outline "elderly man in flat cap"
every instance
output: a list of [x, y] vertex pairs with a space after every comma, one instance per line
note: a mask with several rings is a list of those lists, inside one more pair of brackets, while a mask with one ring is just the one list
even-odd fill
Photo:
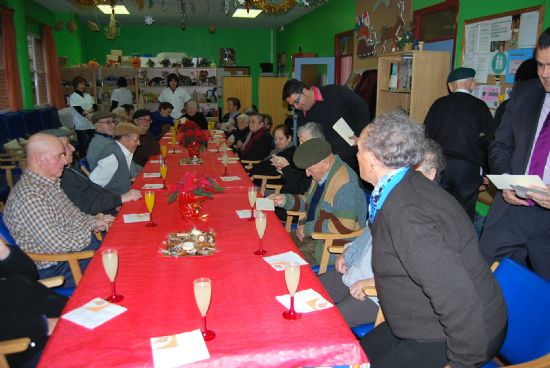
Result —
[[118, 208], [123, 203], [140, 199], [142, 196], [140, 191], [132, 189], [121, 195], [113, 193], [96, 184], [90, 180], [88, 176], [84, 175], [79, 168], [73, 165], [73, 153], [75, 149], [71, 143], [69, 137], [72, 133], [70, 131], [62, 129], [49, 129], [41, 132], [56, 136], [64, 146], [67, 160], [67, 164], [64, 169], [61, 178], [61, 187], [65, 193], [69, 198], [82, 212], [93, 215], [100, 213], [116, 214]]
[[98, 156], [98, 162], [97, 166], [90, 174], [90, 180], [111, 192], [116, 194], [121, 195], [129, 191], [132, 183], [132, 165], [135, 165], [132, 160], [133, 155], [140, 142], [140, 135], [146, 134], [143, 129], [131, 123], [119, 123], [115, 129], [115, 141], [105, 146]]
[[364, 192], [360, 187], [357, 174], [336, 155], [332, 154], [330, 145], [324, 138], [313, 138], [300, 145], [294, 153], [293, 160], [297, 168], [306, 170], [306, 175], [313, 179], [309, 190], [303, 195], [284, 194], [272, 195], [268, 198], [273, 200], [275, 205], [291, 211], [306, 211], [306, 217], [300, 222], [296, 232], [293, 237], [305, 258], [311, 264], [318, 264], [322, 253], [322, 242], [311, 239], [311, 233], [316, 232], [343, 234], [350, 233], [364, 227], [366, 216], [366, 201]]
[[95, 134], [90, 143], [86, 154], [86, 158], [92, 171], [97, 166], [98, 156], [105, 146], [113, 142], [114, 140], [114, 131], [116, 123], [115, 120], [115, 114], [108, 112], [96, 112], [92, 118], [92, 122], [95, 128]]
[[[60, 177], [67, 162], [65, 149], [57, 137], [43, 133], [37, 133], [30, 137], [27, 146], [27, 169], [19, 181], [12, 190], [7, 201], [3, 219], [18, 245], [26, 252], [45, 253], [60, 253], [81, 251], [85, 249], [96, 250], [100, 245], [92, 232], [100, 230], [106, 230], [114, 218], [109, 215], [98, 214], [94, 216], [83, 213], [72, 203], [60, 187]], [[65, 286], [69, 287], [74, 286], [74, 281], [68, 262], [36, 262], [40, 278], [60, 275], [65, 277]], [[88, 262], [81, 262], [81, 268], [85, 268]]]
[[158, 141], [150, 130], [152, 120], [150, 111], [146, 109], [140, 109], [135, 112], [132, 117], [134, 124], [141, 128], [145, 131], [145, 134], [140, 137], [140, 144], [134, 153], [133, 160], [136, 164], [143, 168], [148, 160], [150, 156], [152, 156], [160, 154], [160, 146]]
[[481, 100], [471, 95], [471, 92], [475, 86], [475, 69], [461, 67], [454, 70], [448, 76], [448, 87], [451, 93], [435, 101], [428, 112], [424, 122], [427, 136], [442, 146], [446, 157], [446, 168], [442, 174], [440, 185], [457, 199], [473, 221], [475, 213], [475, 206], [482, 181], [483, 172], [486, 167], [488, 146], [494, 135], [494, 124], [492, 116], [486, 104]]

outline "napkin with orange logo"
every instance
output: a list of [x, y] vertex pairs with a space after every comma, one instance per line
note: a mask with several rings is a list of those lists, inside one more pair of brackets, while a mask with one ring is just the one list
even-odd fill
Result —
[[84, 327], [89, 329], [93, 329], [98, 326], [127, 311], [127, 308], [122, 307], [122, 306], [110, 303], [100, 298], [95, 298], [81, 307], [80, 307], [69, 312], [62, 316], [63, 319], [66, 319]]
[[153, 355], [154, 368], [166, 368], [179, 367], [183, 365], [210, 358], [208, 350], [200, 330], [198, 329], [192, 331], [173, 335], [151, 338], [151, 347]]
[[295, 262], [301, 265], [307, 265], [308, 263], [296, 253], [292, 251], [291, 251], [267, 257], [263, 257], [264, 260], [272, 266], [275, 270], [279, 271], [283, 271], [291, 262]]
[[[294, 304], [296, 312], [303, 313], [307, 313], [321, 310], [326, 309], [333, 307], [333, 304], [332, 304], [322, 297], [319, 293], [312, 289], [307, 289], [295, 293]], [[290, 309], [290, 294], [280, 296], [276, 296], [276, 298], [285, 308]]]

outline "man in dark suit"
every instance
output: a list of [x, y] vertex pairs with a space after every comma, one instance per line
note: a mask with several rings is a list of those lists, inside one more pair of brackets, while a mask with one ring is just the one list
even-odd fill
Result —
[[370, 121], [369, 105], [356, 93], [347, 87], [338, 85], [331, 85], [307, 88], [303, 83], [295, 79], [291, 79], [285, 83], [282, 94], [284, 100], [297, 111], [298, 126], [302, 126], [308, 122], [315, 122], [321, 124], [326, 140], [332, 145], [332, 152], [336, 154], [353, 169], [358, 173], [358, 167], [356, 155], [357, 151], [355, 146], [350, 146], [332, 127], [340, 118], [344, 119], [357, 136]]
[[[536, 55], [538, 80], [527, 80], [516, 85], [512, 97], [507, 105], [501, 124], [496, 132], [495, 139], [490, 148], [489, 161], [492, 174], [539, 175], [548, 188], [550, 181], [550, 163], [549, 159], [550, 125], [550, 27], [540, 35], [536, 50]], [[523, 264], [529, 263], [535, 272], [550, 280], [550, 194], [539, 194], [527, 191], [528, 198], [521, 198], [512, 190], [503, 190], [501, 195], [497, 195], [487, 218], [480, 242], [481, 251], [485, 259], [490, 263], [505, 257], [510, 257]]]
[[447, 82], [451, 94], [440, 98], [434, 102], [429, 111], [424, 122], [427, 136], [434, 140], [442, 146], [446, 157], [447, 165], [442, 174], [440, 185], [457, 199], [472, 220], [475, 214], [475, 205], [477, 200], [479, 187], [482, 183], [482, 174], [481, 169], [485, 164], [488, 145], [493, 133], [493, 119], [489, 109], [484, 102], [470, 94], [475, 86], [475, 70], [468, 68], [457, 68], [449, 74]]

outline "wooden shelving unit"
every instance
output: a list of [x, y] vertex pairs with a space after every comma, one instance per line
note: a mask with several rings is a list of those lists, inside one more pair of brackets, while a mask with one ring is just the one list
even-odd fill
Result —
[[[410, 51], [389, 54], [380, 56], [378, 60], [377, 96], [376, 111], [377, 115], [399, 109], [405, 110], [415, 122], [416, 121], [422, 124], [430, 107], [436, 99], [448, 93], [446, 80], [449, 72], [450, 56], [448, 52], [430, 51]], [[391, 64], [399, 62], [406, 55], [412, 55], [412, 63], [411, 88], [406, 90], [393, 90], [389, 88]]]

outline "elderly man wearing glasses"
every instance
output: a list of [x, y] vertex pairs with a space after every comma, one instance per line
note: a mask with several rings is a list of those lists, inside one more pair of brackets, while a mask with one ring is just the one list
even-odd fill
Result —
[[369, 105], [357, 94], [347, 87], [338, 85], [330, 85], [319, 87], [313, 86], [307, 89], [303, 82], [292, 79], [285, 83], [282, 93], [283, 99], [297, 111], [298, 127], [312, 121], [319, 123], [323, 128], [326, 140], [331, 144], [333, 153], [337, 155], [358, 173], [358, 165], [356, 155], [358, 149], [349, 145], [332, 127], [340, 118], [344, 119], [358, 137], [362, 130], [370, 121]]
[[96, 168], [99, 154], [105, 146], [114, 141], [115, 114], [110, 112], [98, 112], [93, 115], [92, 120], [95, 130], [95, 134], [90, 143], [87, 150], [86, 157], [91, 169]]
[[116, 141], [105, 146], [98, 156], [99, 160], [97, 165], [90, 174], [90, 180], [113, 193], [122, 195], [130, 190], [132, 179], [131, 172], [135, 171], [131, 167], [133, 163], [132, 158], [134, 153], [140, 142], [140, 135], [145, 134], [145, 130], [131, 123], [119, 123], [115, 129], [115, 133]]

